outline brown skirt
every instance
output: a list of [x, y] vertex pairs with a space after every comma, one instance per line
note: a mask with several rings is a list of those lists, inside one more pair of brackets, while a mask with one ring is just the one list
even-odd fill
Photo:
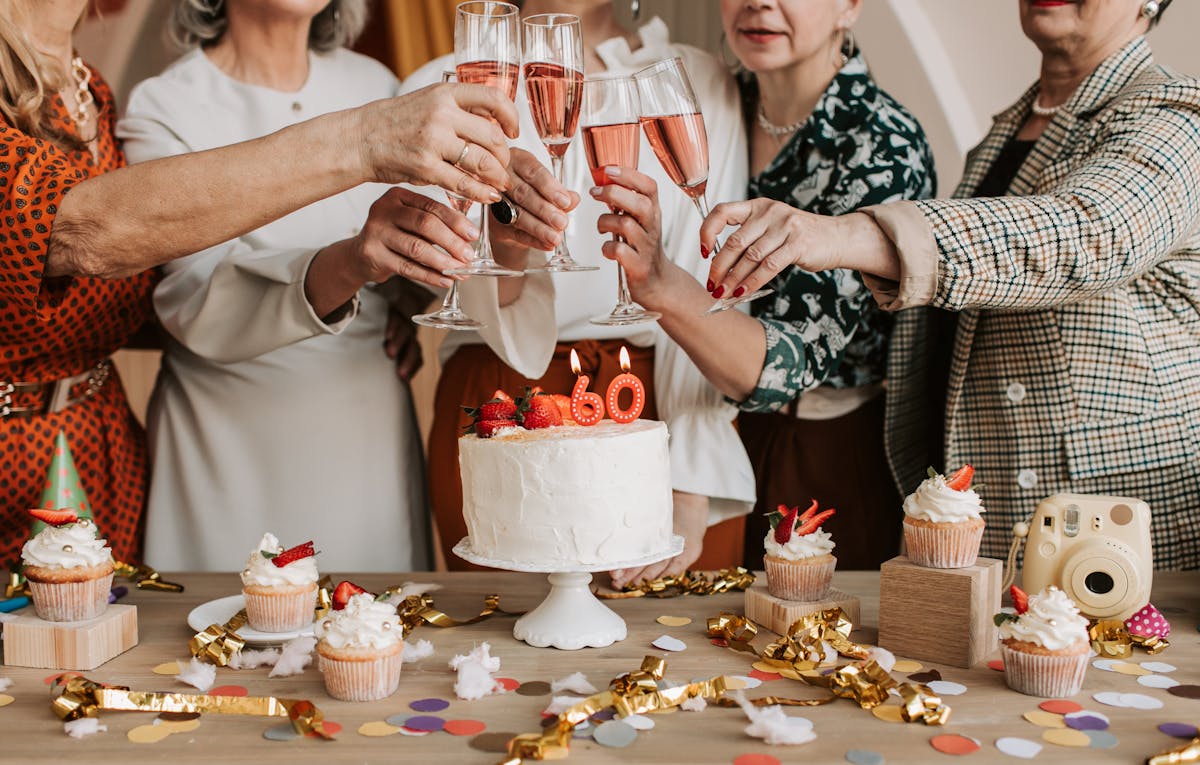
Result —
[[838, 512], [822, 526], [833, 535], [838, 570], [878, 569], [880, 564], [898, 554], [902, 527], [901, 501], [888, 470], [883, 444], [884, 396], [880, 395], [847, 415], [827, 420], [800, 420], [788, 414], [742, 413], [739, 417], [739, 431], [754, 468], [757, 485], [757, 504], [745, 527], [745, 566], [762, 570], [763, 541], [769, 528], [765, 515], [781, 504], [807, 506], [813, 498], [819, 500], [822, 509], [833, 507]]
[[[427, 455], [430, 498], [441, 548], [448, 570], [469, 570], [480, 569], [454, 555], [451, 548], [468, 533], [462, 511], [462, 491], [458, 460], [458, 437], [471, 420], [461, 407], [475, 406], [489, 399], [498, 387], [515, 397], [523, 393], [525, 386], [540, 386], [548, 393], [570, 394], [577, 378], [570, 368], [569, 353], [573, 347], [580, 355], [582, 371], [592, 378], [590, 390], [604, 392], [613, 377], [621, 374], [618, 353], [624, 343], [630, 352], [632, 368], [646, 386], [647, 402], [641, 417], [653, 420], [657, 417], [653, 385], [654, 349], [631, 346], [620, 340], [585, 340], [558, 344], [546, 373], [538, 380], [525, 378], [510, 368], [487, 346], [479, 344], [461, 346], [443, 366], [436, 393], [434, 417]], [[738, 564], [741, 557], [743, 518], [736, 518], [711, 527], [705, 535], [703, 555], [692, 568], [715, 569]]]

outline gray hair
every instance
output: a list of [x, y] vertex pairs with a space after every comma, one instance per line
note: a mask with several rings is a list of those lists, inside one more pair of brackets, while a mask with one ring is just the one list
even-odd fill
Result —
[[[214, 44], [222, 38], [228, 25], [226, 10], [226, 0], [175, 0], [168, 26], [167, 35], [172, 42], [185, 49]], [[309, 37], [309, 48], [319, 52], [326, 52], [344, 46], [352, 45], [364, 28], [367, 20], [368, 8], [367, 0], [330, 0], [329, 4], [312, 19]]]

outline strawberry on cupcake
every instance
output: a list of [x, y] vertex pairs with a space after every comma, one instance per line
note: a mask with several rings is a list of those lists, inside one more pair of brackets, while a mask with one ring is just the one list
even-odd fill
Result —
[[919, 566], [943, 569], [963, 568], [974, 565], [977, 559], [985, 524], [982, 515], [984, 511], [979, 496], [971, 485], [975, 470], [969, 465], [965, 465], [948, 478], [937, 473], [931, 468], [927, 479], [911, 494], [906, 498], [903, 507], [905, 517], [903, 523], [905, 543], [908, 557]]
[[808, 509], [801, 514], [798, 506], [789, 508], [784, 504], [768, 515], [772, 529], [764, 539], [765, 552], [764, 563], [769, 593], [773, 596], [792, 601], [811, 602], [823, 598], [828, 592], [836, 563], [832, 551], [835, 545], [829, 533], [820, 529], [821, 524], [837, 512], [832, 508], [821, 512], [815, 498]]
[[288, 632], [297, 630], [311, 623], [316, 604], [318, 572], [315, 561], [314, 543], [310, 541], [285, 550], [272, 533], [266, 533], [250, 555], [245, 569], [241, 575], [246, 602], [247, 620], [250, 628], [264, 632]]
[[1085, 674], [1089, 653], [1088, 621], [1080, 613], [1075, 603], [1061, 590], [1053, 585], [1030, 597], [1015, 585], [1011, 589], [1015, 613], [1003, 612], [994, 617], [1000, 632], [1005, 678], [1009, 687], [1021, 693], [1040, 697], [1065, 698], [1079, 693]]
[[403, 635], [395, 607], [377, 600], [375, 596], [351, 582], [343, 581], [336, 587], [332, 597], [332, 610], [315, 628], [319, 669], [323, 674], [327, 692], [335, 699], [350, 701], [369, 701], [382, 699], [392, 695], [398, 687], [402, 663]]
[[91, 519], [78, 517], [74, 510], [31, 509], [30, 514], [47, 525], [22, 548], [23, 573], [28, 583], [35, 611], [40, 618], [49, 621], [61, 622], [89, 620], [100, 616], [106, 609], [114, 571], [114, 562], [106, 540], [97, 538], [97, 528]]

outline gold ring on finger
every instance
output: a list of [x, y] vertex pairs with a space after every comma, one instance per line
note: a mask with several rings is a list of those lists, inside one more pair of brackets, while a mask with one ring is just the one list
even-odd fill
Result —
[[456, 169], [461, 169], [461, 164], [465, 159], [469, 153], [470, 143], [465, 143], [456, 160], [452, 164]]

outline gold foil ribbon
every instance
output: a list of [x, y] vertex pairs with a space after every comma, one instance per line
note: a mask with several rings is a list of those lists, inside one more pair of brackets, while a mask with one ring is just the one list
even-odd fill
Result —
[[6, 599], [30, 595], [28, 584], [24, 577], [19, 572], [13, 571], [10, 574], [9, 580], [6, 586], [5, 595]]
[[223, 625], [212, 624], [194, 635], [188, 645], [191, 655], [202, 661], [224, 667], [228, 665], [232, 658], [241, 651], [245, 644], [245, 640], [236, 631], [246, 624], [247, 617], [246, 610], [242, 609]]
[[620, 592], [595, 592], [596, 596], [603, 599], [624, 599], [640, 597], [666, 598], [687, 595], [695, 595], [702, 596], [735, 591], [745, 591], [755, 580], [755, 574], [742, 567], [732, 567], [715, 572], [711, 575], [689, 570], [680, 575], [663, 577], [652, 580], [643, 580], [625, 585]]
[[118, 711], [212, 713], [281, 717], [288, 717], [299, 734], [313, 733], [324, 739], [334, 739], [323, 727], [323, 715], [317, 707], [307, 700], [272, 697], [242, 697], [176, 693], [133, 691], [123, 686], [107, 686], [77, 675], [68, 679], [56, 681], [60, 694], [52, 701], [52, 710], [63, 721], [96, 716], [102, 711]]
[[115, 569], [115, 574], [135, 583], [135, 587], [140, 590], [147, 590], [178, 593], [184, 591], [183, 585], [163, 580], [158, 572], [153, 568], [143, 564], [131, 564], [118, 561], [114, 561]]
[[1189, 763], [1200, 763], [1200, 738], [1194, 738], [1191, 742], [1159, 753], [1146, 760], [1146, 765], [1183, 765]]
[[[470, 618], [458, 620], [435, 608], [432, 597], [427, 594], [406, 596], [396, 606], [405, 639], [416, 628], [425, 624], [440, 628], [456, 627], [477, 623], [497, 613], [509, 616], [521, 616], [521, 613], [505, 611], [499, 607], [500, 596], [496, 594], [487, 595], [484, 600], [484, 606], [480, 613]], [[400, 587], [387, 588], [383, 594], [398, 594]]]
[[1152, 655], [1160, 653], [1171, 645], [1167, 639], [1156, 636], [1131, 635], [1124, 622], [1118, 620], [1100, 620], [1092, 623], [1089, 629], [1089, 637], [1092, 648], [1103, 658], [1129, 658], [1135, 646]]

